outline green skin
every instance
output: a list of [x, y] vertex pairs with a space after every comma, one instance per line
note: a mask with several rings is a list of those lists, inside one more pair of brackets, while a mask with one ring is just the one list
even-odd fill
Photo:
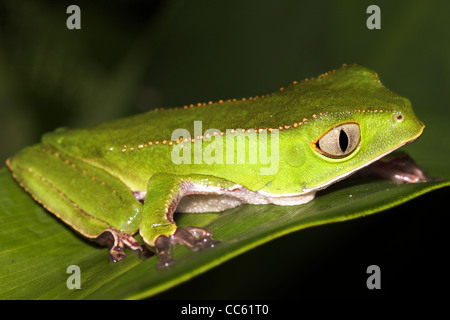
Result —
[[[415, 116], [408, 99], [401, 97], [385, 88], [373, 71], [359, 66], [344, 66], [339, 69], [311, 79], [295, 83], [273, 94], [235, 101], [222, 101], [164, 110], [157, 110], [84, 129], [60, 129], [44, 135], [41, 143], [24, 149], [8, 160], [7, 164], [17, 181], [43, 206], [86, 237], [104, 240], [104, 232], [109, 231], [116, 250], [121, 250], [121, 241], [136, 250], [140, 245], [130, 236], [139, 231], [147, 245], [161, 256], [170, 255], [170, 245], [182, 243], [194, 248], [202, 246], [194, 241], [202, 240], [213, 245], [210, 234], [204, 234], [203, 229], [194, 229], [177, 233], [178, 228], [173, 220], [172, 215], [183, 196], [190, 194], [205, 194], [236, 197], [243, 203], [273, 203], [290, 205], [304, 203], [314, 198], [314, 193], [366, 166], [403, 145], [414, 140], [422, 133], [424, 126]], [[172, 151], [180, 145], [171, 136], [175, 129], [184, 128], [193, 133], [194, 121], [202, 120], [203, 130], [215, 128], [223, 132], [227, 129], [279, 129], [279, 169], [273, 174], [261, 175], [261, 168], [269, 165], [260, 163], [228, 164], [175, 164], [171, 159]], [[349, 122], [359, 124], [361, 135], [356, 149], [347, 156], [340, 158], [329, 157], [318, 152], [314, 143], [330, 130], [338, 125]], [[214, 201], [202, 208], [200, 200], [184, 211], [213, 211]], [[203, 141], [203, 150], [212, 142]], [[123, 258], [116, 251], [115, 261]]]

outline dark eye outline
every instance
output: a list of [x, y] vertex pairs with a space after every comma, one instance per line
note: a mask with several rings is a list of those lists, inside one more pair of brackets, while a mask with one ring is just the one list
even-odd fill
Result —
[[[331, 128], [325, 132], [316, 140], [310, 143], [313, 150], [322, 155], [330, 159], [341, 159], [346, 158], [351, 155], [357, 150], [358, 150], [361, 142], [361, 133], [360, 124], [357, 122], [352, 121], [348, 121], [348, 122], [341, 123]], [[359, 134], [358, 141], [354, 144], [354, 148], [348, 152], [341, 155], [336, 155], [330, 154], [324, 151], [320, 148], [320, 140], [331, 131], [338, 127], [342, 126], [346, 124], [352, 124], [350, 123], [357, 124], [359, 128]], [[346, 131], [341, 130], [339, 139], [339, 143], [341, 143], [341, 138], [342, 132], [346, 133], [344, 132]], [[347, 145], [349, 142], [347, 134], [346, 137], [342, 140], [346, 140]]]

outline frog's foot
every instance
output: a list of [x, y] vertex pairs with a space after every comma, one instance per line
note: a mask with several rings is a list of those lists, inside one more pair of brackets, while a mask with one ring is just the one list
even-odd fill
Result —
[[376, 176], [381, 178], [386, 179], [392, 180], [398, 183], [414, 183], [434, 181], [439, 179], [431, 178], [427, 177], [423, 171], [408, 155], [404, 154], [404, 155], [398, 157], [390, 158], [383, 158], [364, 169], [364, 172], [361, 172], [363, 176]]
[[148, 251], [145, 246], [141, 244], [136, 240], [129, 234], [122, 233], [114, 228], [108, 228], [101, 234], [96, 239], [97, 242], [102, 245], [107, 245], [110, 249], [109, 254], [109, 258], [111, 262], [117, 262], [125, 258], [126, 254], [124, 250], [125, 246], [129, 247], [133, 252], [141, 251], [139, 252], [144, 253]]
[[170, 266], [174, 261], [171, 254], [171, 247], [174, 245], [185, 245], [194, 251], [200, 249], [205, 249], [214, 247], [221, 242], [212, 239], [212, 233], [206, 229], [197, 227], [188, 227], [184, 228], [178, 227], [174, 233], [168, 237], [163, 235], [158, 237], [155, 242], [155, 250], [159, 258], [159, 261], [157, 267], [162, 268]]

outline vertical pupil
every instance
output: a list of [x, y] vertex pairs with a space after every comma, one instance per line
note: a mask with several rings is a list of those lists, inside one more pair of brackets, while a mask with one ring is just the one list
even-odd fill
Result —
[[347, 149], [349, 141], [348, 137], [344, 130], [340, 130], [339, 139], [339, 145], [342, 152], [343, 152], [344, 154]]

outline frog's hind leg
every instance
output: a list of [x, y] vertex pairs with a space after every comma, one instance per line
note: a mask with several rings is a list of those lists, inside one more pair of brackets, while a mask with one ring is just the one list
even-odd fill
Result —
[[134, 239], [132, 235], [126, 233], [122, 233], [114, 228], [108, 228], [101, 234], [95, 239], [97, 243], [108, 246], [110, 249], [109, 254], [109, 258], [111, 262], [117, 262], [125, 258], [126, 254], [124, 250], [126, 245], [134, 252], [140, 251], [142, 255], [148, 251], [145, 246], [141, 244], [136, 240]]
[[48, 146], [36, 145], [24, 149], [6, 163], [12, 172], [13, 176], [24, 189], [31, 194], [34, 199], [46, 209], [84, 236], [94, 240], [99, 238], [99, 242], [111, 245], [110, 258], [114, 261], [119, 261], [125, 257], [123, 250], [124, 246], [128, 246], [133, 250], [143, 251], [131, 235], [137, 232], [142, 206], [131, 191], [123, 182], [101, 169], [67, 155]]

